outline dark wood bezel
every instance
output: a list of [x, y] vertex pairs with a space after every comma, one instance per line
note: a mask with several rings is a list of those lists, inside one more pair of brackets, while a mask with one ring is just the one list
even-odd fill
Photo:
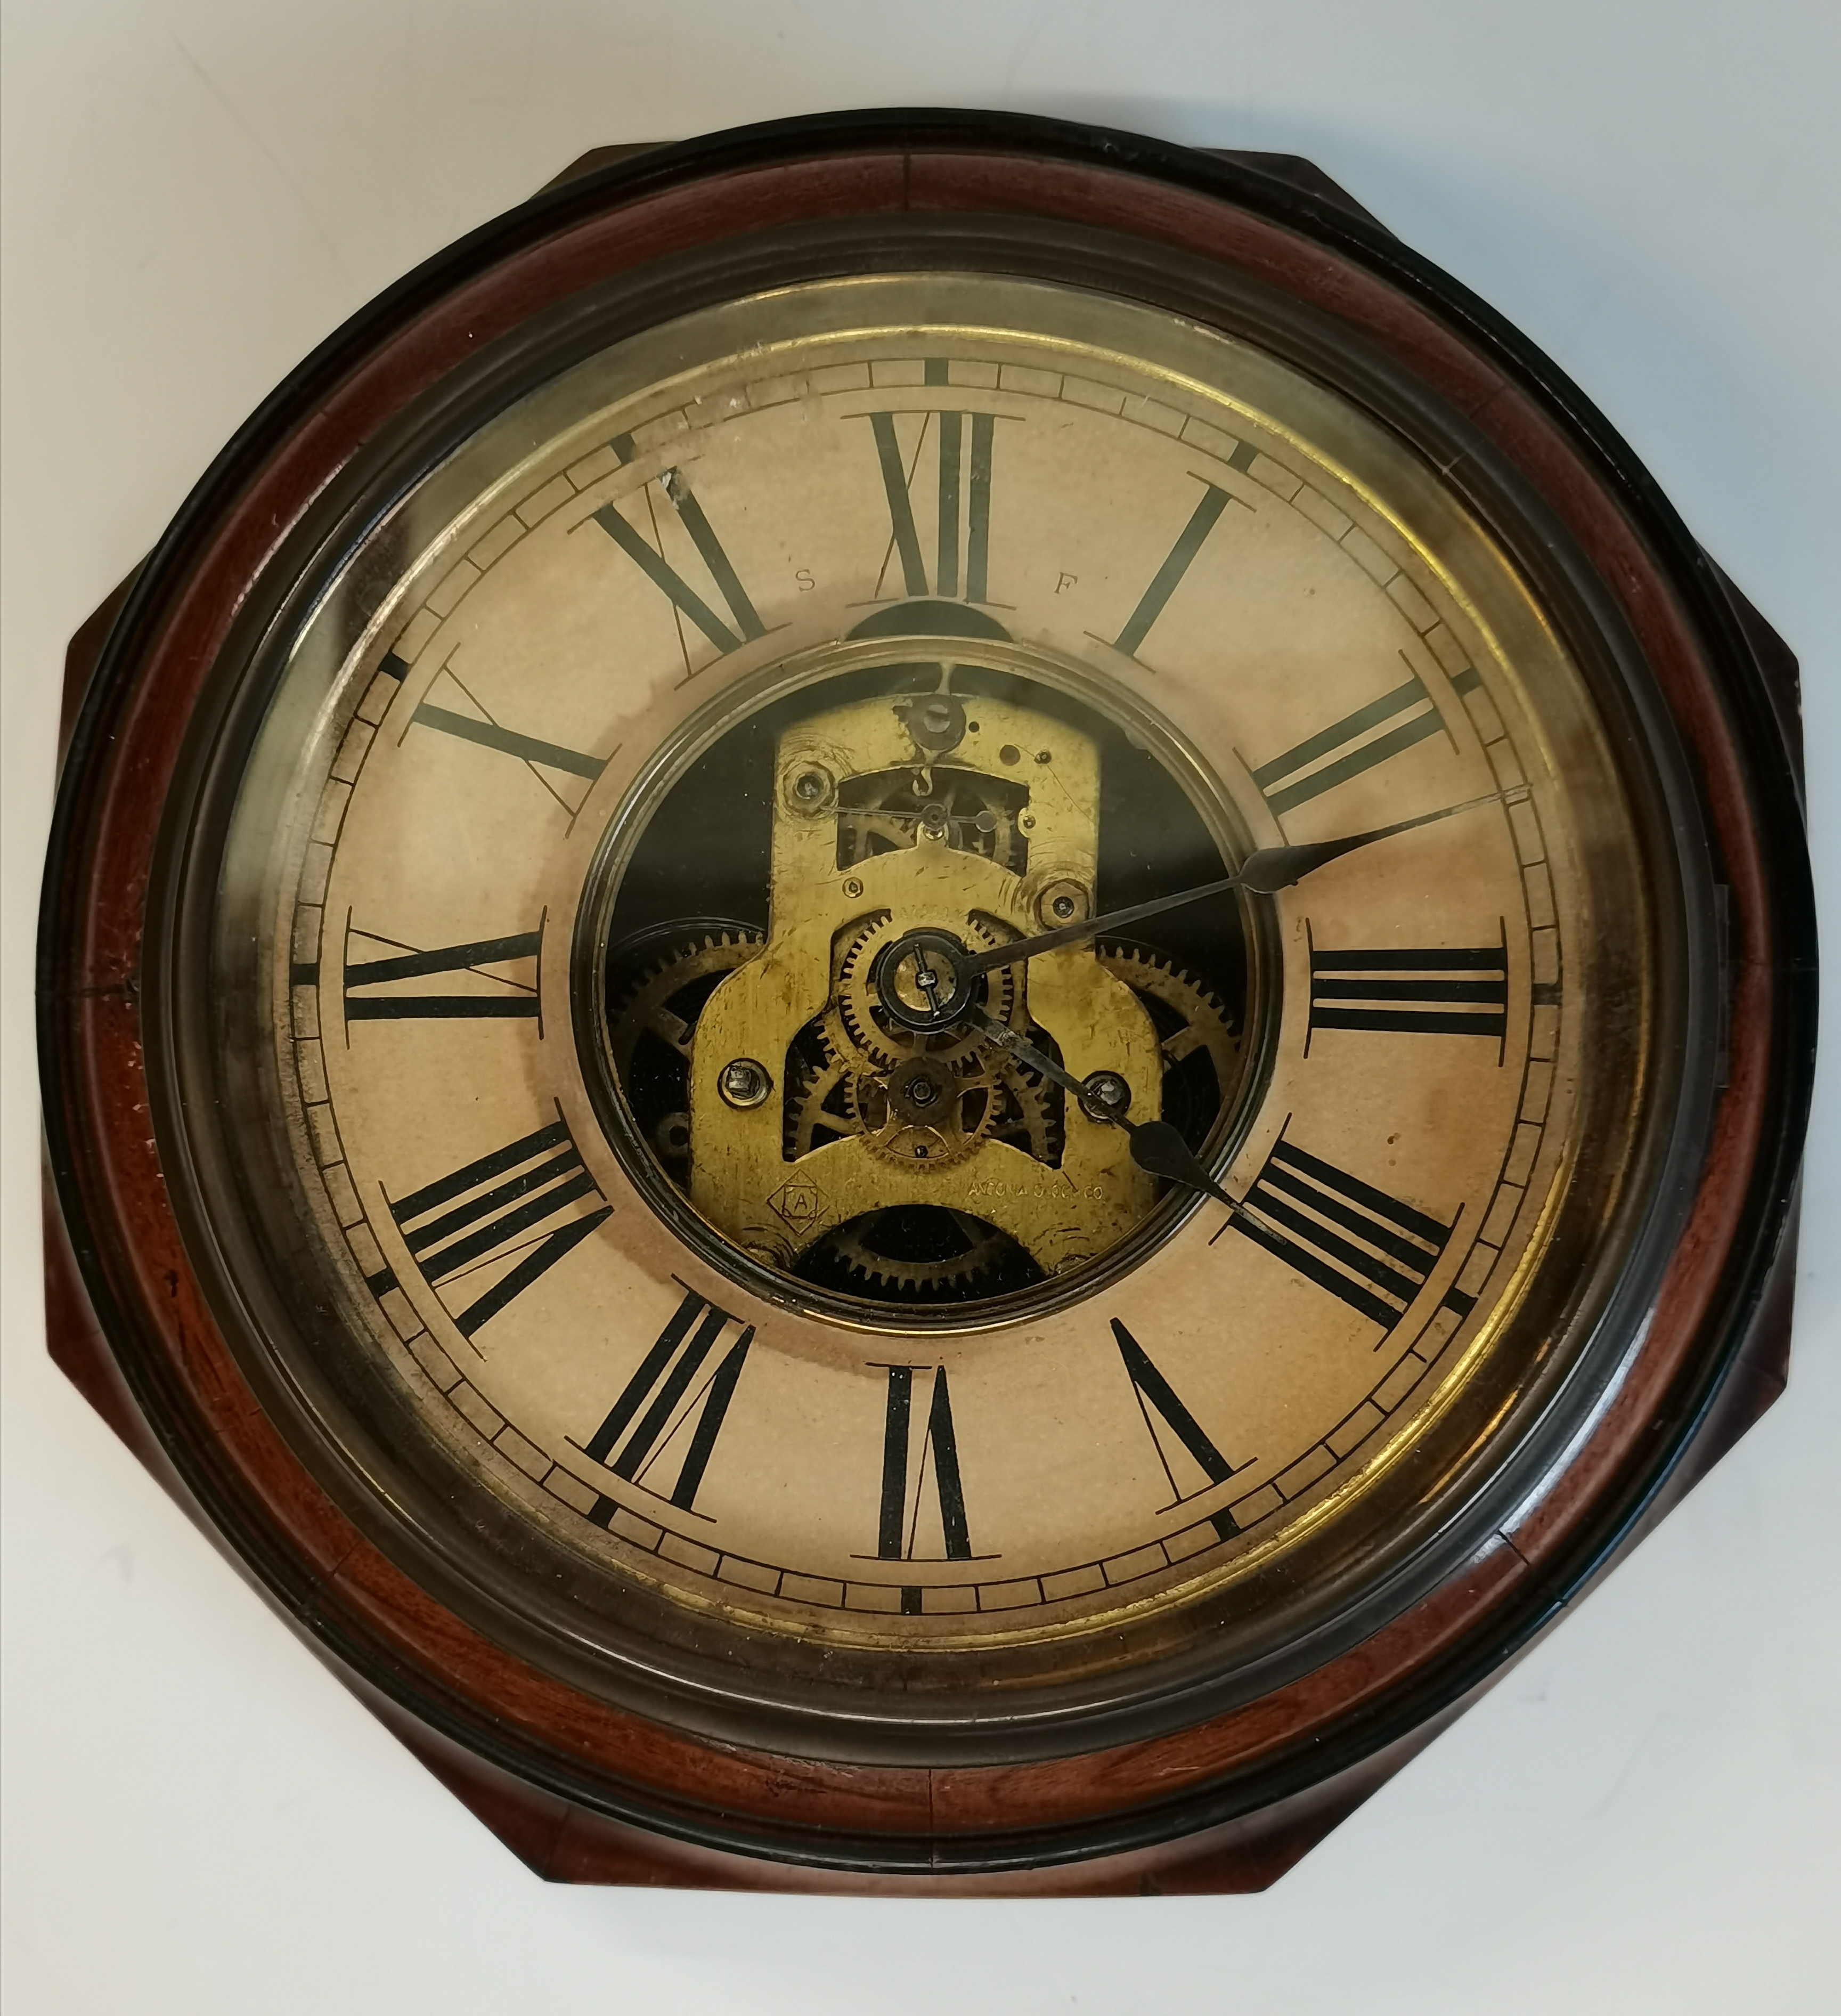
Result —
[[[786, 123], [627, 157], [563, 182], [413, 273], [316, 352], [224, 452], [142, 571], [73, 645], [74, 686], [88, 690], [70, 745], [47, 873], [38, 978], [46, 1124], [59, 1204], [49, 1228], [52, 1350], [81, 1387], [409, 1746], [534, 1868], [562, 1879], [775, 1888], [1086, 1892], [1261, 1888], [1436, 1732], [1716, 1458], [1782, 1387], [1795, 1183], [1814, 1048], [1813, 921], [1794, 754], [1794, 662], [1693, 542], [1623, 445], [1573, 386], [1496, 317], [1324, 185], [1253, 157], [1224, 159], [1050, 122], [945, 113], [894, 113]], [[1645, 1339], [1612, 1399], [1542, 1495], [1441, 1586], [1351, 1651], [1253, 1703], [1174, 1733], [1061, 1759], [955, 1769], [832, 1764], [696, 1739], [584, 1697], [496, 1646], [428, 1598], [355, 1528], [304, 1468], [263, 1411], [219, 1330], [167, 1194], [152, 1127], [139, 993], [149, 877], [185, 728], [252, 578], [274, 546], [381, 425], [487, 342], [577, 290], [688, 250], [803, 221], [927, 213], [1037, 218], [1131, 234], [1250, 275], [1359, 331], [1487, 437], [1565, 525], [1635, 637], [1687, 751], [1718, 884], [1729, 892], [1725, 1088]]]

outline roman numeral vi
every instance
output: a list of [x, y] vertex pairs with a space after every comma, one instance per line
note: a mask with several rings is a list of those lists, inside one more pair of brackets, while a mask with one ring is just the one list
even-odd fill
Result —
[[[886, 1561], [972, 1558], [972, 1548], [946, 1370], [894, 1363], [888, 1366], [877, 1558]], [[921, 1551], [933, 1543], [931, 1533], [923, 1533], [922, 1507], [930, 1496], [937, 1517], [940, 1554]], [[917, 1435], [916, 1372], [930, 1375], [930, 1388]], [[918, 1614], [921, 1594], [918, 1589], [903, 1591], [903, 1611]]]

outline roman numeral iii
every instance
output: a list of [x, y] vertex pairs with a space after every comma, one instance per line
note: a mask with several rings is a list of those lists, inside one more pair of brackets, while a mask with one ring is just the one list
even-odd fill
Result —
[[[388, 1206], [423, 1279], [437, 1290], [462, 1334], [469, 1338], [541, 1277], [613, 1214], [600, 1194], [560, 1119], [392, 1202]], [[379, 1295], [399, 1285], [393, 1269], [369, 1277], [371, 1290]], [[470, 1298], [456, 1311], [451, 1300], [462, 1293]]]
[[1329, 1029], [1377, 1032], [1480, 1035], [1496, 1040], [1500, 1053], [1506, 1037], [1508, 992], [1506, 934], [1497, 945], [1483, 947], [1329, 949], [1311, 946], [1311, 988], [1310, 1032]]
[[[1424, 1286], [1450, 1239], [1452, 1226], [1281, 1139], [1227, 1227], [1247, 1237], [1383, 1328], [1390, 1330]], [[1461, 1316], [1469, 1314], [1475, 1299], [1453, 1288], [1444, 1297], [1444, 1305]]]
[[[588, 1442], [584, 1453], [623, 1478], [654, 1492], [681, 1509], [692, 1510], [755, 1334], [753, 1326], [745, 1327], [706, 1371], [705, 1366], [735, 1318], [687, 1289], [679, 1305]], [[589, 1516], [605, 1526], [615, 1507], [604, 1498]], [[663, 1467], [665, 1474], [656, 1485], [647, 1481]], [[669, 1491], [660, 1487], [670, 1477]]]

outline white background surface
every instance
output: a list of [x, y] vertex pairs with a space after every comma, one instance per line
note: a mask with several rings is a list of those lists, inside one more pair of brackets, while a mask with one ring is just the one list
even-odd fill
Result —
[[1840, 2008], [1841, 1477], [1841, 1124], [1832, 1067], [1818, 1104], [1792, 1392], [1677, 1514], [1483, 1705], [1264, 1896], [1066, 1903], [881, 1903], [572, 1890], [540, 1885], [375, 1725], [185, 1522], [41, 1355], [31, 995], [31, 939], [64, 641], [151, 543], [220, 442], [311, 345], [401, 272], [599, 143], [675, 136], [789, 113], [901, 102], [994, 106], [1089, 117], [1192, 142], [1303, 152], [1544, 345], [1614, 419], [1705, 542], [1803, 657], [1814, 831], [1832, 947], [1839, 945], [1841, 301], [1841, 16], [1828, 1], [1162, 0], [935, 0], [907, 7], [738, 0], [13, 0], [5, 6], [4, 1172], [7, 2016], [416, 2016], [532, 2008], [699, 2014], [1257, 2011], [1275, 2016], [1825, 2014]]

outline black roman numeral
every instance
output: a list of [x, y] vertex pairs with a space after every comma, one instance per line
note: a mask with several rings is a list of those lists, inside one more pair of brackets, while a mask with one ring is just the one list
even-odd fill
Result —
[[[1173, 1506], [1201, 1495], [1250, 1465], [1231, 1466], [1126, 1326], [1113, 1318], [1111, 1328], [1154, 1448], [1173, 1493]], [[1163, 1421], [1168, 1433], [1201, 1471], [1204, 1481], [1196, 1489], [1185, 1492], [1179, 1484], [1165, 1441], [1152, 1418], [1152, 1410]], [[1212, 1521], [1221, 1539], [1232, 1538], [1239, 1529], [1225, 1510], [1214, 1514]]]
[[[344, 969], [345, 1014], [347, 1021], [368, 1021], [539, 1018], [541, 1006], [537, 985], [485, 970], [491, 967], [540, 957], [543, 929], [424, 951], [351, 927], [348, 916]], [[470, 991], [439, 993], [419, 992], [372, 992], [365, 991], [448, 974], [472, 975], [480, 985]], [[394, 949], [387, 956], [354, 960], [351, 956], [354, 938]]]
[[[726, 623], [665, 557], [652, 482], [641, 491], [653, 533], [649, 541], [615, 506], [606, 506], [592, 513], [594, 520], [672, 604], [723, 655], [734, 651], [745, 641], [762, 637], [768, 632], [704, 511], [678, 469], [667, 470], [656, 482], [689, 536], [730, 617]], [[631, 458], [631, 444], [623, 437], [613, 445], [623, 463]]]
[[1501, 944], [1487, 947], [1327, 949], [1311, 945], [1311, 994], [1309, 1029], [1481, 1035], [1495, 1039], [1500, 1049], [1505, 1045], [1508, 995], [1506, 931]]
[[[1115, 648], [1127, 655], [1134, 655], [1189, 569], [1216, 523], [1230, 502], [1239, 502], [1230, 492], [1210, 482], [1203, 481], [1203, 494], [1132, 614], [1113, 642]], [[1251, 455], [1243, 445], [1232, 458], [1234, 466], [1243, 467]]]
[[[411, 723], [523, 761], [539, 784], [573, 817], [585, 794], [577, 790], [575, 802], [558, 786], [552, 772], [594, 783], [605, 769], [606, 760], [503, 727], [449, 664], [444, 664], [427, 689], [430, 697], [448, 687], [473, 711], [466, 713], [426, 698], [414, 709]], [[411, 668], [392, 653], [383, 660], [379, 668], [401, 682]]]
[[[668, 1454], [678, 1456], [678, 1470], [669, 1492], [656, 1492], [680, 1509], [694, 1510], [696, 1499], [755, 1334], [753, 1326], [745, 1327], [699, 1384], [699, 1375], [733, 1318], [687, 1288], [681, 1303], [584, 1450], [618, 1476], [648, 1489], [647, 1476]], [[613, 1500], [600, 1499], [589, 1517], [605, 1527], [616, 1510]]]
[[[989, 535], [995, 416], [987, 413], [928, 410], [922, 415], [920, 434], [912, 459], [905, 462], [892, 411], [868, 414], [891, 523], [890, 553], [899, 560], [905, 595], [983, 603], [988, 599]], [[937, 473], [935, 496], [933, 585], [929, 586], [912, 485], [930, 439], [935, 451]], [[945, 361], [933, 359], [924, 365], [925, 383], [940, 385], [948, 382]]]
[[1375, 766], [1443, 729], [1442, 718], [1417, 673], [1404, 684], [1253, 770], [1253, 779], [1276, 817]]
[[[445, 1306], [458, 1283], [514, 1262], [460, 1311], [449, 1310], [462, 1334], [470, 1338], [612, 1215], [609, 1204], [577, 1212], [573, 1208], [599, 1197], [598, 1187], [584, 1166], [564, 1122], [559, 1120], [394, 1201], [386, 1200], [424, 1279], [440, 1292]], [[387, 1269], [369, 1278], [369, 1286], [379, 1295], [398, 1285], [394, 1271]]]
[[[946, 1370], [894, 1363], [889, 1366], [876, 1558], [886, 1561], [973, 1558]], [[937, 1513], [940, 1555], [922, 1553], [918, 1546], [932, 1543], [932, 1534], [922, 1534], [922, 1507], [930, 1486]], [[915, 1435], [915, 1374], [931, 1372], [931, 1391], [923, 1425]], [[918, 1614], [921, 1600], [919, 1589], [903, 1590], [903, 1611]]]
[[[1386, 1330], [1390, 1330], [1419, 1293], [1444, 1251], [1456, 1221], [1446, 1224], [1281, 1139], [1228, 1225]], [[1453, 1288], [1444, 1297], [1444, 1305], [1463, 1316], [1474, 1306], [1474, 1298]]]

